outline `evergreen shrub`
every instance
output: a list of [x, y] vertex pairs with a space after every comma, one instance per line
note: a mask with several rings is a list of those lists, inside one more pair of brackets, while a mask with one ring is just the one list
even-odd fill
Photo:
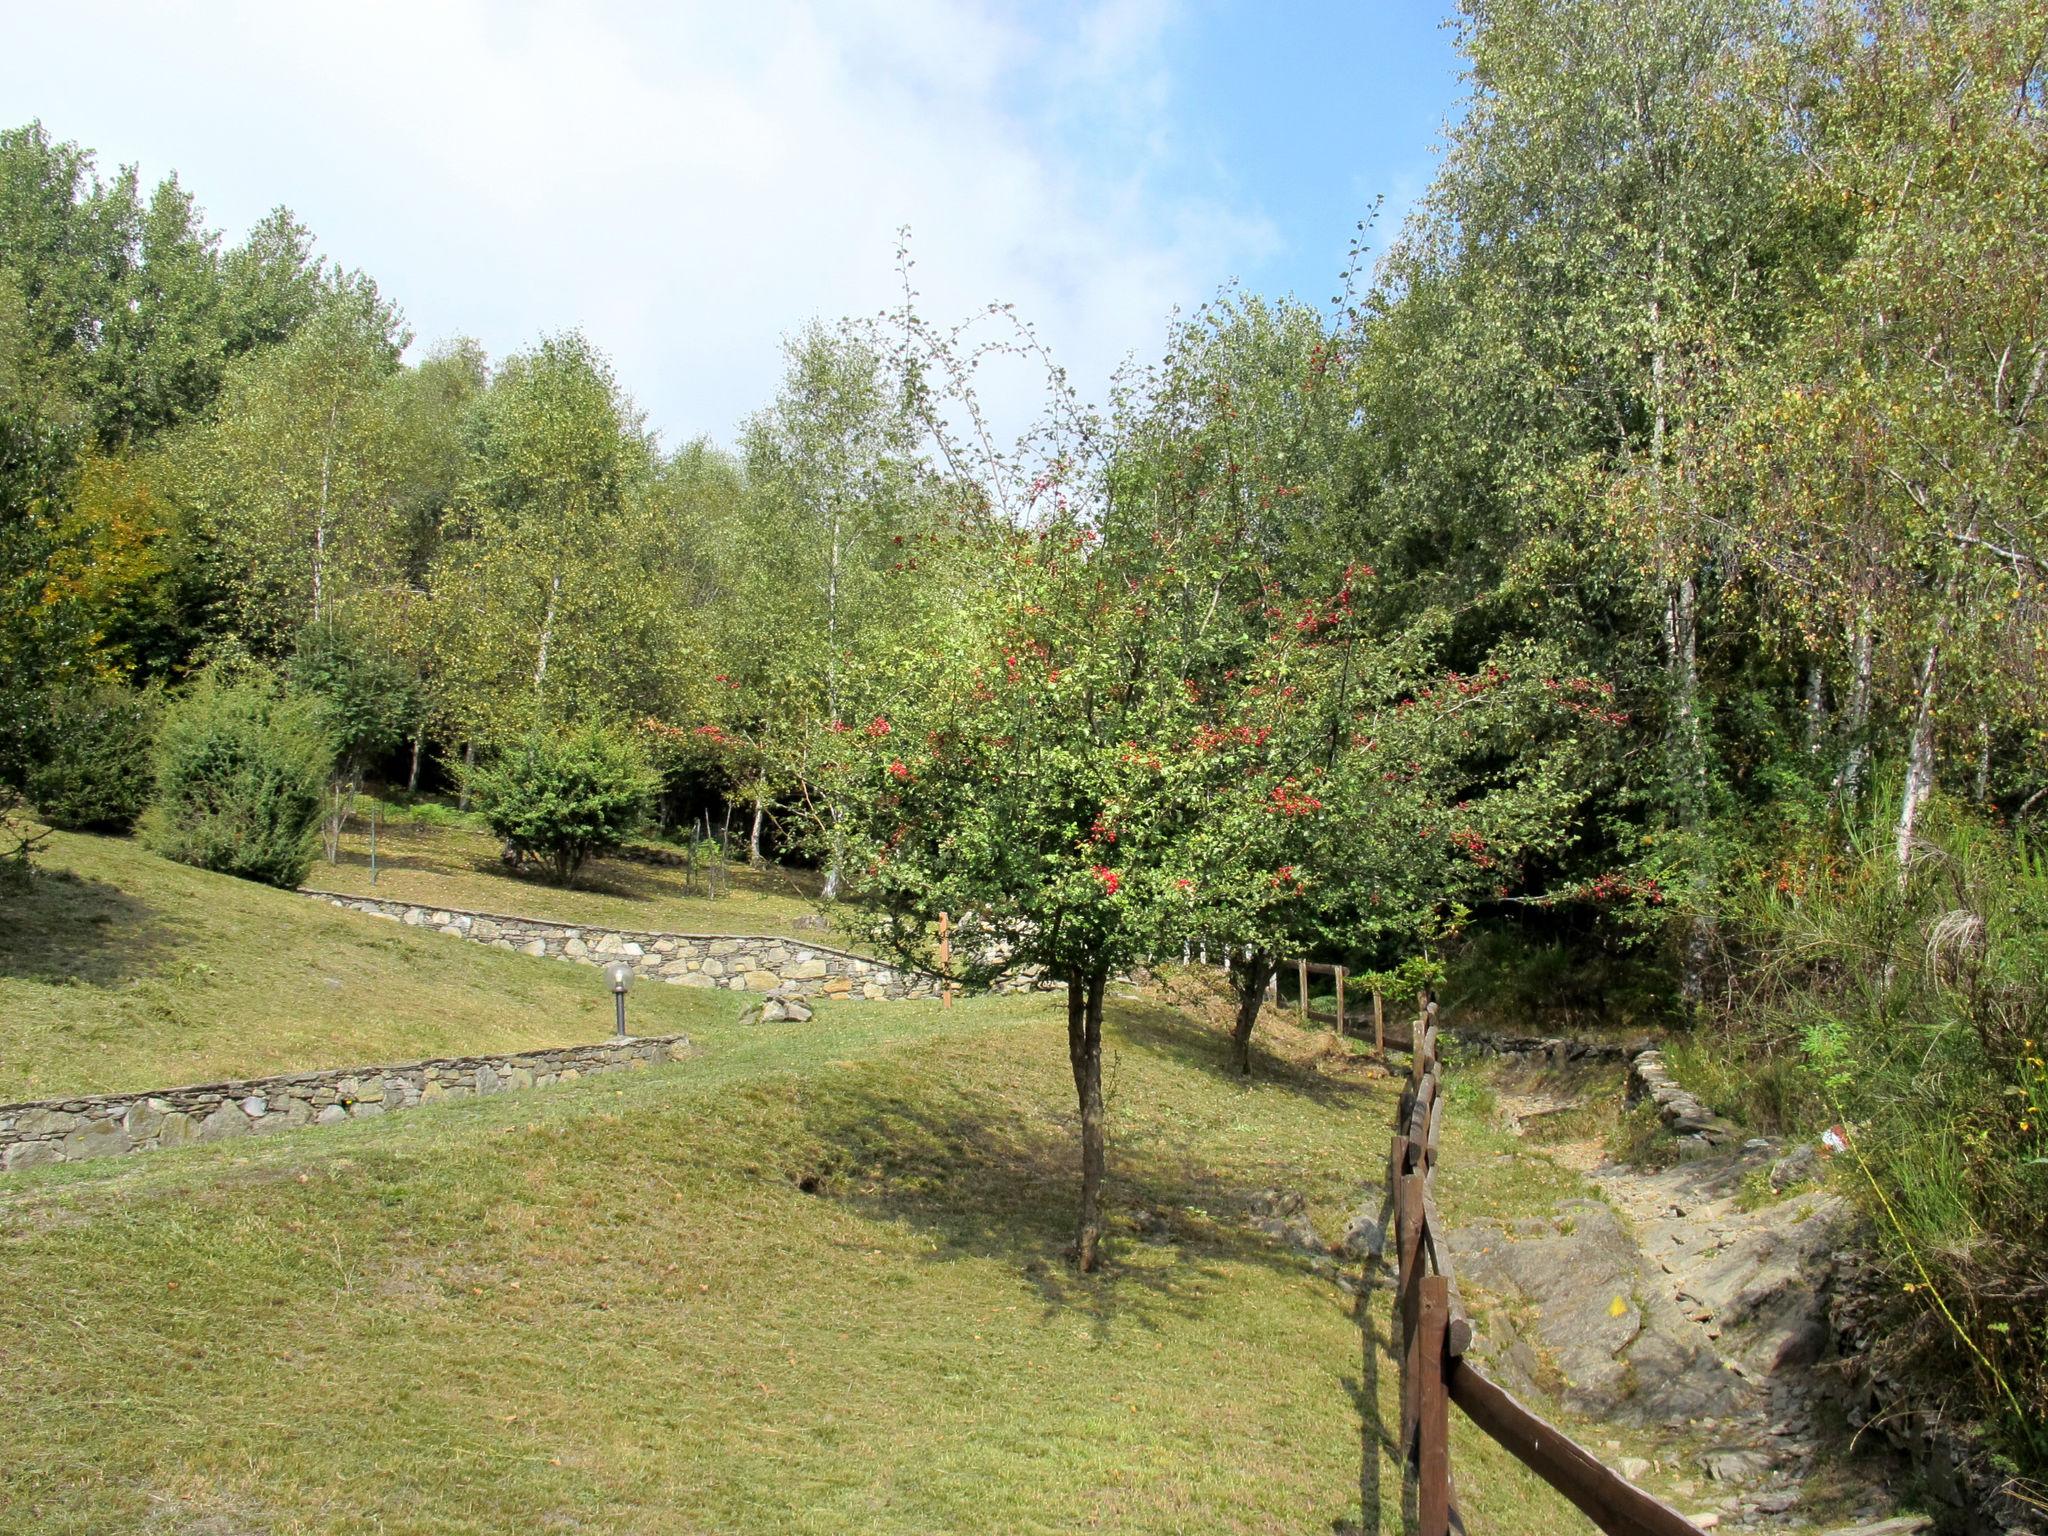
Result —
[[290, 889], [304, 879], [315, 853], [325, 785], [336, 754], [312, 702], [251, 682], [225, 684], [207, 676], [166, 711], [157, 749], [157, 801], [149, 829], [150, 845], [165, 856], [196, 866]]
[[26, 776], [27, 798], [45, 824], [69, 830], [126, 832], [148, 804], [154, 784], [154, 742], [162, 710], [161, 695], [154, 690], [137, 690], [112, 682], [98, 682], [62, 689], [50, 695], [46, 719], [40, 725]]
[[505, 841], [510, 854], [538, 858], [552, 881], [566, 884], [590, 856], [613, 849], [642, 826], [658, 781], [640, 744], [629, 736], [593, 725], [558, 733], [536, 733], [498, 754], [494, 760], [467, 772], [466, 785], [491, 829]]

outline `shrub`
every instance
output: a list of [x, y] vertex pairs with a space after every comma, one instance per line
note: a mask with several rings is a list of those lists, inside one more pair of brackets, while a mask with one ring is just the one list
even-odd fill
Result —
[[311, 623], [299, 634], [288, 672], [292, 690], [310, 699], [332, 741], [340, 770], [353, 776], [403, 740], [417, 712], [417, 684], [411, 673], [372, 636], [328, 620]]
[[333, 747], [310, 704], [251, 682], [226, 686], [208, 676], [166, 711], [157, 750], [157, 804], [150, 828], [150, 845], [168, 857], [203, 868], [290, 888], [299, 883], [312, 863], [325, 783], [334, 759]]
[[138, 691], [111, 682], [66, 688], [50, 697], [47, 719], [37, 733], [36, 749], [26, 777], [27, 796], [41, 818], [52, 826], [73, 830], [126, 831], [148, 803], [154, 782], [153, 746], [161, 711], [161, 698], [154, 690]]
[[288, 673], [294, 690], [308, 699], [333, 746], [335, 758], [322, 817], [322, 838], [327, 862], [337, 862], [343, 828], [353, 813], [365, 766], [398, 745], [416, 712], [417, 688], [411, 673], [371, 636], [324, 619], [308, 625], [299, 635]]
[[505, 839], [510, 853], [538, 857], [556, 883], [569, 881], [591, 855], [612, 849], [640, 827], [658, 782], [641, 747], [631, 738], [597, 727], [587, 727], [560, 734], [536, 734], [505, 751], [493, 762], [468, 772], [465, 784], [492, 830]]
[[[1933, 1337], [1949, 1339], [1948, 1357], [1927, 1362], [1941, 1375], [1975, 1374], [2006, 1422], [2008, 1450], [2038, 1473], [2048, 1459], [2048, 1330], [2041, 1325], [2041, 1298], [2048, 1295], [2048, 891], [2048, 853], [1937, 800], [1929, 812], [1903, 882], [1883, 816], [1799, 860], [1789, 861], [1735, 913], [1734, 932], [1750, 952], [1747, 993], [1733, 1001], [1727, 1044], [1748, 1047], [1748, 1107], [1846, 1125], [1850, 1148], [1839, 1177], [1868, 1214], [1902, 1309], [1927, 1308]], [[1888, 1342], [1900, 1349], [1931, 1331], [1901, 1326]], [[1718, 1096], [1737, 1094], [1736, 1076], [1724, 1067]]]

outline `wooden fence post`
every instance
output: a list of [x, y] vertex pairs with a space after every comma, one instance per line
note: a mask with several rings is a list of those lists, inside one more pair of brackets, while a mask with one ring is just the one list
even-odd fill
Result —
[[1374, 988], [1372, 995], [1372, 1006], [1375, 1052], [1379, 1059], [1384, 1063], [1386, 1049], [1385, 1045], [1383, 999], [1379, 988]]
[[1347, 968], [1340, 964], [1335, 967], [1336, 1003], [1336, 1032], [1341, 1039], [1346, 1033], [1345, 992], [1347, 977]]
[[1297, 961], [1298, 998], [1298, 1025], [1305, 1030], [1308, 1023], [1309, 997], [1309, 976], [1308, 963], [1305, 958]]
[[[939, 931], [938, 956], [942, 973], [950, 972], [950, 922], [948, 913], [943, 911], [939, 914], [938, 927]], [[943, 1008], [950, 1009], [952, 998], [951, 983], [942, 975], [940, 990]]]
[[1417, 1536], [1448, 1536], [1450, 1502], [1449, 1423], [1445, 1344], [1449, 1313], [1448, 1282], [1440, 1275], [1423, 1276], [1419, 1285], [1419, 1335], [1417, 1345], [1420, 1373], [1417, 1407]]
[[1400, 1456], [1404, 1462], [1413, 1454], [1422, 1367], [1419, 1350], [1424, 1204], [1423, 1175], [1405, 1173], [1398, 1184], [1397, 1224], [1398, 1298], [1402, 1348], [1401, 1361]]

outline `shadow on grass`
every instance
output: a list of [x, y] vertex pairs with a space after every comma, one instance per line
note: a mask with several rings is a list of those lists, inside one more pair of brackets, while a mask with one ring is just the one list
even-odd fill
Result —
[[[1366, 1261], [1354, 1309], [1361, 1351], [1360, 1376], [1344, 1381], [1359, 1418], [1359, 1485], [1361, 1518], [1356, 1526], [1340, 1521], [1335, 1527], [1335, 1536], [1380, 1536], [1383, 1529], [1382, 1481], [1386, 1468], [1403, 1464], [1396, 1428], [1386, 1422], [1381, 1405], [1382, 1360], [1393, 1351], [1394, 1273], [1382, 1252], [1373, 1252]], [[1391, 1198], [1383, 1200], [1376, 1224], [1384, 1234], [1393, 1210]], [[1411, 1515], [1409, 1491], [1404, 1487], [1404, 1520]], [[1385, 1330], [1375, 1324], [1376, 1313]]]
[[[1019, 1268], [1049, 1315], [1082, 1317], [1100, 1342], [1119, 1324], [1151, 1329], [1204, 1313], [1252, 1266], [1291, 1279], [1317, 1273], [1315, 1264], [1244, 1222], [1269, 1177], [1192, 1164], [1188, 1158], [1112, 1142], [1104, 1202], [1110, 1233], [1101, 1274], [1082, 1276], [1071, 1268], [1080, 1158], [1072, 1115], [1033, 1122], [997, 1098], [954, 1088], [939, 1093], [857, 1092], [805, 1104], [805, 1130], [820, 1143], [815, 1165], [797, 1177], [798, 1187], [939, 1239], [928, 1265], [974, 1256]], [[1389, 1266], [1374, 1256], [1366, 1265], [1354, 1311], [1361, 1357], [1359, 1375], [1342, 1381], [1358, 1419], [1358, 1524], [1339, 1522], [1336, 1536], [1381, 1536], [1383, 1479], [1402, 1463], [1395, 1429], [1380, 1412], [1380, 1370], [1389, 1342]], [[1209, 1040], [1192, 1023], [1152, 1017], [1149, 1047], [1206, 1066]], [[1120, 1009], [1121, 1038], [1134, 1038], [1137, 1011]], [[1350, 1092], [1344, 1083], [1318, 1083], [1317, 1092]], [[1412, 1517], [1414, 1489], [1402, 1487]]]
[[1121, 1000], [1114, 1005], [1122, 1041], [1160, 1055], [1186, 1067], [1220, 1075], [1239, 1082], [1276, 1084], [1316, 1102], [1333, 1106], [1351, 1104], [1368, 1091], [1365, 1081], [1334, 1076], [1310, 1063], [1283, 1057], [1262, 1048], [1256, 1032], [1253, 1039], [1250, 1077], [1240, 1077], [1229, 1063], [1230, 1042], [1223, 1030], [1163, 1004]]
[[1297, 1277], [1313, 1272], [1307, 1259], [1245, 1225], [1244, 1218], [1263, 1182], [1112, 1140], [1104, 1198], [1108, 1239], [1102, 1271], [1087, 1277], [1072, 1269], [1079, 1181], [1078, 1135], [1072, 1114], [1029, 1118], [995, 1096], [925, 1081], [903, 1090], [873, 1081], [805, 1092], [801, 1141], [784, 1173], [804, 1193], [844, 1203], [866, 1217], [905, 1224], [936, 1241], [927, 1262], [942, 1263], [965, 1257], [994, 1260], [1023, 1274], [1050, 1312], [1080, 1313], [1101, 1336], [1121, 1318], [1156, 1327], [1143, 1316], [1158, 1310], [1191, 1317], [1213, 1306], [1216, 1289], [1231, 1284], [1230, 1266], [1253, 1265]]
[[150, 974], [184, 937], [182, 928], [145, 902], [111, 884], [64, 870], [35, 870], [21, 889], [10, 890], [6, 920], [0, 923], [0, 975], [49, 984], [112, 987]]

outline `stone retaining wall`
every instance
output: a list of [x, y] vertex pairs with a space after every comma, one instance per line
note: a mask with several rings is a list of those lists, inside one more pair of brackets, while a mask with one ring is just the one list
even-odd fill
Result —
[[885, 1000], [937, 997], [937, 978], [832, 947], [795, 939], [757, 936], [701, 935], [607, 929], [305, 889], [302, 893], [342, 908], [529, 955], [602, 965], [616, 959], [628, 959], [638, 975], [670, 984], [770, 993], [782, 998], [833, 996]]
[[89, 1096], [0, 1105], [0, 1169], [15, 1169], [369, 1117], [437, 1101], [548, 1086], [606, 1072], [633, 1069], [681, 1059], [694, 1051], [686, 1036], [669, 1036], [371, 1068], [352, 1068], [126, 1094]]
[[1555, 1037], [1537, 1037], [1496, 1034], [1461, 1026], [1448, 1028], [1445, 1033], [1459, 1044], [1482, 1055], [1494, 1056], [1510, 1064], [1547, 1063], [1557, 1065], [1580, 1062], [1622, 1062], [1650, 1049], [1648, 1042], [1622, 1044]]
[[1677, 1140], [1681, 1157], [1705, 1155], [1711, 1148], [1727, 1144], [1739, 1134], [1738, 1127], [1715, 1115], [1671, 1076], [1661, 1050], [1651, 1049], [1635, 1054], [1630, 1063], [1627, 1100], [1631, 1105], [1647, 1097], [1654, 1104], [1660, 1119]]

